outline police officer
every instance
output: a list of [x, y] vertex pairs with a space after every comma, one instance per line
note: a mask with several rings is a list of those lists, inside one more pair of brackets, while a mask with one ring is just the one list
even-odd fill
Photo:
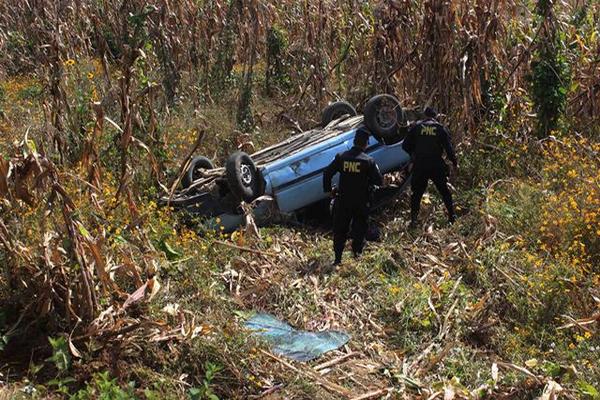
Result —
[[418, 217], [421, 199], [431, 178], [442, 198], [447, 209], [450, 224], [455, 221], [455, 215], [452, 197], [447, 184], [448, 168], [442, 157], [444, 150], [456, 171], [458, 167], [456, 156], [450, 140], [450, 133], [446, 127], [436, 121], [437, 112], [432, 108], [428, 107], [424, 111], [425, 119], [416, 123], [409, 131], [403, 143], [403, 147], [412, 157], [413, 163], [413, 172], [411, 184], [412, 193], [411, 200], [411, 220], [410, 227], [415, 228], [418, 223]]
[[[332, 197], [336, 197], [333, 214], [334, 251], [335, 255], [334, 266], [341, 263], [342, 255], [350, 226], [352, 224], [352, 249], [356, 258], [361, 255], [364, 245], [365, 237], [367, 230], [370, 193], [372, 186], [380, 186], [383, 182], [383, 178], [374, 159], [364, 153], [367, 147], [370, 133], [364, 128], [359, 128], [356, 132], [352, 148], [345, 152], [338, 154], [329, 166], [325, 169], [323, 177], [323, 187], [325, 193], [332, 193]], [[338, 189], [332, 190], [332, 179], [336, 172], [340, 174]]]

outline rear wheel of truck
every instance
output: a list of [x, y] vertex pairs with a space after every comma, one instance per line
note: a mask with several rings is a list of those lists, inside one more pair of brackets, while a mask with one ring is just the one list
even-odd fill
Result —
[[353, 106], [347, 102], [343, 101], [337, 101], [332, 103], [325, 108], [322, 113], [322, 126], [325, 127], [331, 122], [343, 116], [343, 115], [356, 116], [357, 112]]
[[214, 166], [211, 160], [206, 157], [202, 156], [198, 156], [193, 158], [188, 169], [185, 174], [182, 178], [182, 185], [184, 189], [189, 187], [196, 180], [202, 177], [202, 172], [205, 170], [214, 169]]
[[400, 139], [399, 135], [405, 134], [405, 129], [401, 129], [406, 124], [403, 110], [399, 101], [394, 96], [386, 94], [381, 94], [373, 97], [368, 101], [365, 107], [364, 114], [365, 125], [378, 140], [387, 143], [398, 141]]
[[239, 199], [249, 203], [263, 194], [264, 190], [261, 177], [255, 163], [249, 155], [243, 152], [235, 152], [227, 160], [225, 169], [228, 186], [233, 195]]

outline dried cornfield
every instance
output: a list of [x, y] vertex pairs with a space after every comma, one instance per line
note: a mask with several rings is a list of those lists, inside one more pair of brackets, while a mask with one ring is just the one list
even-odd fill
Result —
[[[156, 71], [159, 88], [136, 94], [139, 104], [157, 96], [160, 107], [171, 105], [188, 85], [197, 85], [209, 99], [216, 95], [232, 72], [253, 73], [254, 69], [269, 70], [268, 62], [286, 65], [291, 83], [284, 93], [294, 100], [289, 106], [317, 110], [333, 98], [344, 97], [359, 105], [371, 94], [384, 91], [396, 94], [407, 106], [422, 105], [430, 99], [445, 114], [458, 131], [474, 134], [483, 115], [493, 108], [494, 95], [508, 96], [507, 109], [520, 97], [518, 90], [528, 88], [525, 78], [533, 54], [544, 36], [545, 26], [560, 25], [576, 41], [578, 64], [573, 64], [572, 81], [580, 83], [569, 99], [570, 116], [585, 115], [589, 120], [597, 117], [598, 44], [591, 38], [578, 37], [578, 27], [568, 19], [584, 8], [590, 24], [598, 20], [598, 5], [594, 2], [562, 2], [542, 20], [518, 2], [501, 0], [487, 1], [449, 1], [335, 2], [331, 1], [291, 2], [232, 1], [130, 2], [104, 1], [21, 2], [6, 0], [2, 5], [0, 48], [8, 56], [1, 60], [5, 73], [34, 73], [45, 81], [56, 102], [61, 101], [61, 61], [83, 57], [100, 59], [105, 69], [104, 105], [116, 100], [114, 90], [125, 90], [149, 71]], [[267, 55], [269, 34], [274, 28], [282, 33], [283, 46], [275, 57]], [[114, 81], [115, 72], [120, 71], [125, 87]], [[145, 65], [133, 65], [141, 54]]]
[[[296, 131], [312, 126], [320, 109], [334, 99], [345, 99], [361, 107], [371, 95], [382, 92], [395, 94], [406, 108], [434, 104], [455, 133], [455, 140], [464, 149], [476, 143], [495, 148], [495, 137], [535, 137], [535, 122], [547, 109], [537, 104], [535, 88], [549, 85], [537, 67], [548, 53], [556, 58], [551, 65], [568, 65], [551, 77], [559, 103], [547, 110], [576, 134], [597, 135], [600, 107], [600, 4], [596, 1], [537, 1], [539, 9], [511, 0], [272, 1], [252, 0], [122, 0], [3, 0], [0, 4], [0, 79], [33, 79], [40, 92], [31, 108], [12, 115], [1, 108], [0, 175], [0, 261], [3, 265], [0, 297], [14, 312], [6, 337], [43, 321], [57, 333], [67, 334], [72, 355], [82, 357], [78, 348], [97, 340], [102, 348], [135, 331], [138, 339], [157, 342], [182, 341], [208, 329], [182, 310], [167, 322], [154, 320], [140, 300], [154, 296], [161, 287], [156, 272], [173, 251], [167, 243], [172, 237], [169, 229], [156, 233], [146, 201], [152, 194], [170, 195], [188, 158], [168, 159], [172, 121], [179, 112], [188, 121], [185, 153], [205, 140], [209, 151], [219, 154], [227, 148], [258, 143], [267, 118]], [[205, 112], [219, 106], [236, 115], [231, 134], [202, 139], [209, 122]], [[271, 115], [255, 106], [256, 99], [269, 98]], [[542, 125], [544, 136], [552, 136], [558, 123]], [[120, 231], [108, 228], [114, 219], [122, 220]], [[224, 363], [235, 373], [235, 362], [228, 358]], [[175, 220], [167, 209], [165, 221]], [[129, 232], [124, 245], [121, 231]], [[129, 348], [139, 349], [132, 338]], [[201, 275], [209, 280], [210, 270]]]

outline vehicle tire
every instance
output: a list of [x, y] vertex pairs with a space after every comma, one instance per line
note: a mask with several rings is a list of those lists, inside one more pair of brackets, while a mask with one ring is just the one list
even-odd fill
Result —
[[211, 160], [206, 157], [202, 156], [198, 156], [193, 158], [188, 169], [185, 174], [182, 178], [182, 185], [184, 189], [190, 187], [194, 181], [199, 178], [198, 174], [201, 170], [214, 169], [214, 166]]
[[229, 157], [226, 163], [226, 176], [229, 188], [233, 195], [239, 199], [249, 203], [263, 194], [264, 188], [260, 174], [254, 162], [250, 156], [243, 152], [236, 152]]
[[386, 94], [383, 94], [372, 97], [365, 106], [364, 113], [364, 117], [366, 126], [377, 139], [384, 142], [391, 142], [399, 140], [398, 136], [402, 133], [399, 128], [405, 124], [404, 112], [399, 102], [394, 96]]
[[353, 106], [347, 102], [343, 101], [338, 101], [332, 103], [325, 108], [322, 113], [322, 123], [323, 127], [327, 125], [332, 121], [337, 119], [347, 114], [351, 116], [356, 116], [357, 112]]

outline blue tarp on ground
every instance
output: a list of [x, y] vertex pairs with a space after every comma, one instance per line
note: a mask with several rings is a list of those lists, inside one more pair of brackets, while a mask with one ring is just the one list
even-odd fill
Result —
[[271, 347], [273, 353], [284, 356], [297, 361], [309, 361], [314, 359], [329, 351], [334, 350], [342, 346], [348, 342], [350, 338], [348, 334], [336, 331], [312, 332], [297, 330], [271, 315], [263, 313], [258, 313], [245, 322], [245, 327], [253, 331], [252, 334], [265, 340]]

